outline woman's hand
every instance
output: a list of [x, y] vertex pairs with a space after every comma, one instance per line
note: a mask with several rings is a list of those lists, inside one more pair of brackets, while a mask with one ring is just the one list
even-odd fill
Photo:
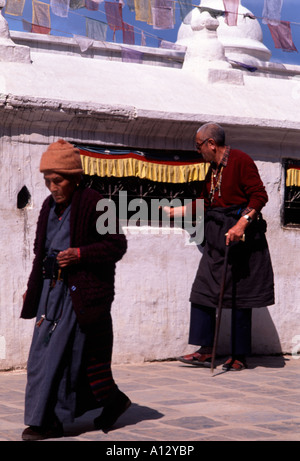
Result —
[[78, 263], [80, 258], [78, 249], [76, 248], [67, 248], [69, 249], [59, 252], [57, 256], [57, 260], [59, 267], [63, 268], [68, 266], [74, 264]]

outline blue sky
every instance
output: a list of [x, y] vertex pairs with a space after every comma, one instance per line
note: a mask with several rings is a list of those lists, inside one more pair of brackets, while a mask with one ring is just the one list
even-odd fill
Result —
[[[283, 4], [280, 19], [291, 22], [292, 35], [295, 45], [299, 52], [284, 52], [274, 47], [274, 43], [267, 25], [261, 23], [264, 43], [272, 52], [272, 61], [294, 64], [300, 65], [300, 0], [283, 0]], [[89, 11], [84, 8], [73, 11], [70, 10], [68, 18], [59, 18], [51, 13], [51, 35], [59, 35], [72, 36], [73, 34], [85, 36], [85, 17], [89, 17], [95, 19], [106, 22], [106, 17], [104, 11], [104, 4], [101, 3], [98, 11]], [[123, 20], [135, 27], [135, 34], [136, 44], [139, 45], [141, 40], [141, 31], [144, 31], [146, 39], [146, 45], [155, 47], [158, 46], [158, 39], [162, 39], [175, 42], [177, 38], [178, 29], [181, 23], [179, 8], [176, 8], [176, 23], [174, 29], [168, 30], [154, 30], [152, 26], [140, 21], [136, 21], [134, 12], [129, 11], [125, 0], [125, 4], [123, 11]], [[264, 0], [242, 0], [242, 5], [249, 9], [257, 18], [261, 18], [264, 2]], [[5, 15], [7, 21], [11, 30], [22, 30], [22, 18]], [[23, 16], [24, 19], [31, 22], [32, 11], [31, 0], [26, 0]], [[116, 33], [116, 41], [122, 43], [122, 34], [120, 31]], [[112, 31], [108, 30], [107, 40], [112, 42]], [[40, 0], [48, 4], [51, 0]], [[199, 0], [194, 2], [196, 5], [200, 3]]]

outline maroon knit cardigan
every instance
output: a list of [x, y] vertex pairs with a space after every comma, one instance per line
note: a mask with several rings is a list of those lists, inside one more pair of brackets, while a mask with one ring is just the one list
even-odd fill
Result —
[[[103, 314], [107, 314], [114, 298], [114, 290], [115, 268], [116, 263], [125, 254], [127, 247], [127, 241], [123, 233], [100, 235], [96, 228], [96, 222], [101, 213], [96, 210], [96, 205], [102, 197], [99, 193], [91, 189], [80, 186], [74, 193], [71, 204], [70, 225], [70, 247], [80, 248], [80, 262], [71, 266], [67, 269], [67, 283], [70, 290], [74, 310], [77, 316], [78, 321], [81, 326], [88, 326], [100, 321]], [[38, 220], [34, 248], [34, 259], [31, 273], [29, 277], [26, 296], [21, 313], [21, 318], [32, 318], [36, 316], [43, 284], [42, 271], [42, 264], [45, 253], [45, 245], [48, 217], [53, 200], [50, 195], [43, 203]]]

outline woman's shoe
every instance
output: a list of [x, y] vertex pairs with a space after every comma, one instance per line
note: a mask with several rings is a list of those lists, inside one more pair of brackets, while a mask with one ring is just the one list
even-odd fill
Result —
[[107, 433], [121, 415], [130, 407], [131, 403], [130, 399], [122, 392], [118, 390], [111, 401], [106, 405], [104, 407], [100, 416], [94, 419], [94, 424], [96, 429], [100, 429], [104, 432]]
[[22, 434], [22, 440], [27, 441], [34, 441], [43, 440], [51, 438], [58, 438], [63, 436], [63, 426], [59, 423], [52, 427], [47, 428], [39, 426], [30, 426], [25, 429]]

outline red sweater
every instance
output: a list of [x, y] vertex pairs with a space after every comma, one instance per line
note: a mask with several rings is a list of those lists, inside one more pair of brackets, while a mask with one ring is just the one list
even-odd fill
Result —
[[229, 207], [233, 205], [245, 204], [249, 208], [253, 208], [259, 213], [268, 200], [268, 197], [256, 166], [254, 162], [249, 155], [239, 150], [231, 149], [228, 158], [227, 165], [223, 167], [221, 186], [221, 195], [219, 198], [219, 191], [215, 191], [213, 203], [210, 203], [209, 197], [211, 186], [211, 180], [212, 168], [210, 168], [206, 176], [202, 192], [200, 198], [204, 198], [205, 202], [205, 210], [208, 207]]

